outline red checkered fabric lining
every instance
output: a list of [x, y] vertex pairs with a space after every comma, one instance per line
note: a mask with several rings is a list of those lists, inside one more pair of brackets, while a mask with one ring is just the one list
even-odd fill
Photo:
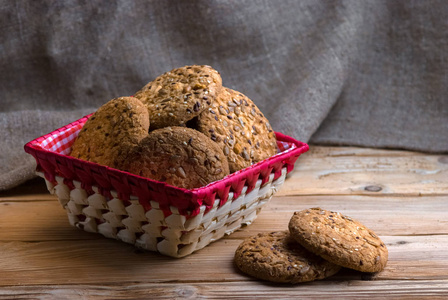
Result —
[[66, 155], [70, 154], [72, 145], [83, 125], [83, 124], [79, 123], [62, 131], [58, 132], [54, 132], [40, 143], [41, 147], [47, 150], [61, 154]]
[[[84, 124], [83, 123], [79, 123], [59, 132], [54, 132], [41, 141], [40, 146], [45, 149], [53, 152], [61, 154], [66, 155], [70, 154], [72, 145], [79, 132]], [[288, 150], [291, 150], [297, 147], [293, 143], [289, 143], [280, 141], [277, 141], [278, 153], [282, 153]]]
[[278, 153], [281, 153], [287, 150], [294, 149], [296, 146], [294, 144], [280, 141], [277, 141]]

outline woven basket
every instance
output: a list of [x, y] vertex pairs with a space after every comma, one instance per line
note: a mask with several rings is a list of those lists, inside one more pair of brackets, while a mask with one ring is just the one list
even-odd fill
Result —
[[241, 227], [252, 223], [261, 209], [283, 183], [287, 174], [293, 169], [295, 162], [300, 155], [308, 150], [308, 145], [280, 133], [276, 133], [279, 153], [261, 162], [227, 176], [223, 179], [209, 184], [204, 187], [188, 190], [171, 186], [167, 184], [68, 156], [73, 142], [83, 125], [90, 115], [25, 144], [25, 151], [33, 156], [37, 163], [36, 173], [45, 179], [49, 191], [57, 196], [61, 204], [66, 210], [70, 224], [86, 231], [100, 233], [106, 237], [120, 240], [151, 251], [156, 251], [172, 257], [183, 257], [226, 235], [230, 234]]

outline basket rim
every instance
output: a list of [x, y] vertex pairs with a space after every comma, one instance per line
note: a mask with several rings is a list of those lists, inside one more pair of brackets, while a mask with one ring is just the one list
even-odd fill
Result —
[[34, 156], [38, 153], [69, 161], [73, 164], [86, 166], [97, 170], [101, 173], [106, 172], [129, 178], [134, 178], [139, 181], [146, 181], [156, 185], [160, 188], [167, 189], [171, 191], [175, 194], [181, 193], [193, 195], [200, 197], [211, 192], [211, 190], [231, 185], [239, 177], [243, 177], [246, 173], [259, 171], [260, 167], [266, 164], [271, 165], [284, 161], [293, 156], [298, 156], [309, 150], [309, 145], [303, 142], [297, 140], [289, 136], [279, 132], [275, 132], [277, 140], [294, 144], [295, 148], [287, 150], [272, 156], [236, 172], [230, 174], [219, 180], [198, 188], [190, 189], [186, 189], [170, 185], [169, 184], [144, 177], [131, 173], [95, 163], [83, 160], [73, 157], [48, 150], [40, 146], [41, 142], [49, 137], [59, 133], [77, 125], [85, 123], [89, 117], [95, 113], [91, 113], [79, 119], [61, 127], [49, 133], [32, 140], [24, 145], [25, 152]]

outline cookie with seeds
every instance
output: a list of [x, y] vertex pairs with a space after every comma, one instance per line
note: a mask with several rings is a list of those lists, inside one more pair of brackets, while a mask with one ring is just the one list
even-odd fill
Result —
[[131, 151], [126, 159], [120, 164], [119, 169], [158, 181], [162, 181], [174, 186], [189, 189], [197, 188], [218, 180], [229, 174], [228, 162], [221, 149], [207, 137], [198, 131], [184, 127], [167, 127], [160, 129], [154, 130], [145, 138]]
[[277, 147], [275, 134], [268, 121], [255, 104], [245, 95], [229, 88], [223, 88], [214, 102], [212, 102], [210, 107], [200, 114], [191, 125], [205, 134], [222, 148], [225, 155], [227, 156], [231, 173], [242, 169], [267, 158], [277, 153]]
[[295, 212], [289, 223], [289, 229], [293, 238], [303, 246], [312, 252], [331, 262], [344, 267], [364, 272], [379, 272], [385, 268], [388, 258], [388, 251], [385, 245], [375, 233], [356, 220], [336, 212], [329, 211], [318, 208], [312, 208], [298, 212]]
[[287, 231], [278, 232], [262, 233], [244, 240], [237, 249], [235, 253], [235, 263], [240, 270], [252, 276], [260, 279], [274, 282], [289, 283], [295, 283], [304, 282], [322, 279], [330, 276], [338, 272], [341, 267], [331, 263], [318, 256], [311, 253], [294, 240]]
[[209, 66], [203, 65], [193, 65], [174, 69], [161, 75], [146, 85], [133, 96], [142, 101], [147, 107], [150, 114], [151, 126], [151, 130], [171, 126], [178, 126], [183, 125], [188, 121], [197, 116], [203, 111], [208, 108], [222, 87], [222, 80], [220, 75], [216, 70]]
[[120, 97], [109, 101], [98, 109], [86, 122], [72, 145], [70, 156], [115, 168], [118, 161], [122, 160], [126, 156], [127, 150], [138, 144], [143, 138], [147, 136], [150, 124], [147, 108], [137, 99], [132, 97]]

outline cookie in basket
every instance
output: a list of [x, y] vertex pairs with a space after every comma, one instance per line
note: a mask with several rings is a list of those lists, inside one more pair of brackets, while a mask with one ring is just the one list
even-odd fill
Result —
[[255, 236], [249, 238], [242, 242], [235, 252], [235, 263], [240, 270], [252, 276], [260, 279], [274, 282], [289, 283], [295, 283], [311, 281], [326, 278], [338, 272], [341, 267], [325, 260], [311, 253], [290, 237], [289, 231], [283, 231], [281, 232], [261, 233]]
[[388, 251], [385, 245], [375, 233], [357, 221], [352, 219], [337, 212], [328, 211], [318, 208], [313, 208], [297, 212], [295, 212], [289, 223], [289, 229], [293, 238], [310, 251], [333, 263], [349, 268], [364, 272], [378, 272], [384, 269], [388, 259]]
[[276, 137], [268, 121], [255, 104], [246, 96], [238, 92], [228, 88], [223, 88], [216, 101], [212, 102], [211, 107], [200, 114], [194, 126], [213, 140], [222, 148], [224, 153], [228, 158], [231, 173], [242, 169], [267, 158], [277, 153]]
[[184, 127], [167, 127], [160, 129], [154, 130], [145, 138], [131, 151], [126, 159], [120, 164], [119, 169], [145, 177], [156, 180], [165, 182], [178, 187], [189, 189], [200, 187], [214, 181], [219, 180], [230, 173], [227, 160], [219, 146], [213, 142], [203, 134], [195, 130]]
[[128, 149], [137, 145], [139, 141], [148, 135], [149, 125], [149, 118], [147, 109], [138, 99], [130, 97], [120, 97], [109, 101], [98, 109], [87, 121], [82, 128], [72, 146], [71, 156], [111, 167], [116, 167], [117, 161], [121, 161], [126, 155]]
[[161, 75], [138, 91], [134, 96], [142, 101], [147, 107], [150, 114], [151, 126], [151, 130], [164, 127], [184, 125], [188, 121], [199, 115], [203, 111], [208, 108], [222, 87], [222, 80], [220, 74], [210, 66], [202, 65], [193, 65], [174, 69]]

